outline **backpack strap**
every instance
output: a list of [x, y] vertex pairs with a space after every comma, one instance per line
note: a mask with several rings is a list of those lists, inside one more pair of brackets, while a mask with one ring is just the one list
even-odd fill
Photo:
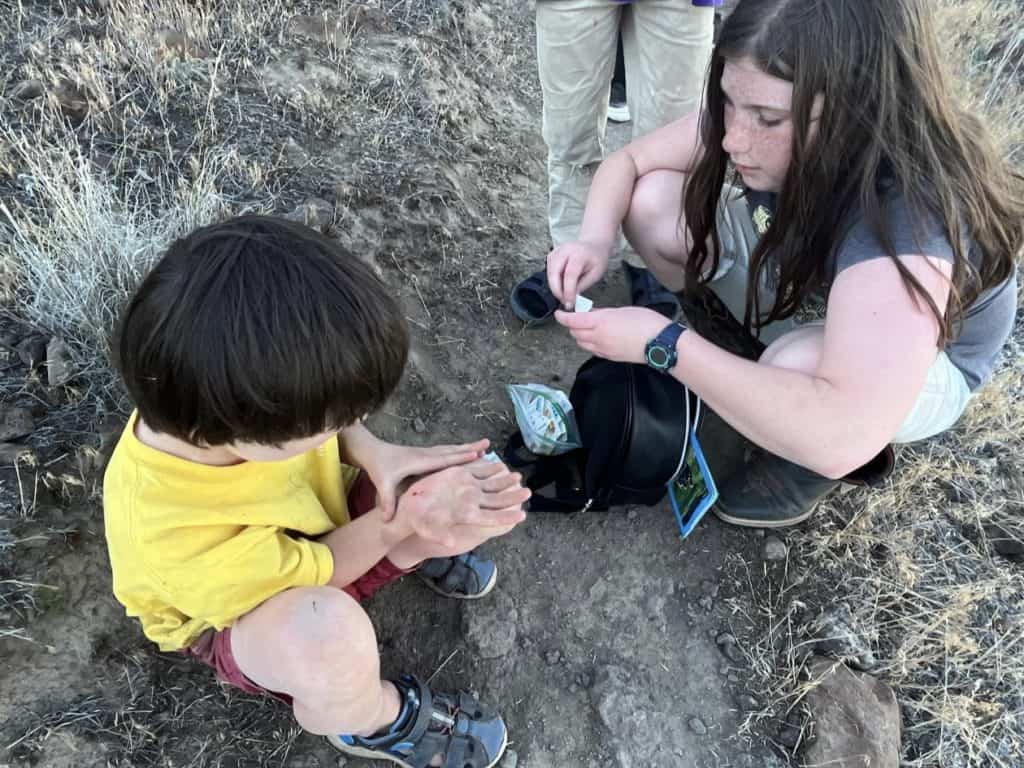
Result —
[[[576, 487], [582, 484], [578, 470], [578, 450], [555, 456], [537, 456], [526, 449], [521, 432], [517, 432], [509, 439], [504, 454], [508, 467], [523, 473], [525, 484], [533, 493], [528, 503], [530, 512], [551, 512], [567, 514], [581, 511], [589, 505], [584, 491]], [[546, 495], [539, 492], [554, 484], [555, 495]]]

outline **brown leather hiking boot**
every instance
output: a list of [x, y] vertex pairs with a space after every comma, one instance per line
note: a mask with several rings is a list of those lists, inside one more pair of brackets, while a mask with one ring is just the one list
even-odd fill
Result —
[[892, 446], [888, 446], [866, 464], [840, 480], [833, 480], [760, 449], [755, 450], [754, 455], [734, 477], [720, 488], [720, 494], [714, 511], [721, 520], [734, 525], [761, 528], [778, 528], [794, 525], [809, 517], [820, 500], [842, 483], [874, 487], [882, 484], [892, 474], [895, 458]]

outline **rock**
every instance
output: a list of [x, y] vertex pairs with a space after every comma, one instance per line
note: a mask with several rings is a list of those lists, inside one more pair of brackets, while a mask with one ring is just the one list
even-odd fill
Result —
[[10, 406], [0, 406], [0, 441], [5, 441], [22, 437], [31, 434], [34, 430], [35, 425], [31, 412], [26, 408]]
[[414, 431], [421, 434], [427, 432], [427, 426], [423, 419], [416, 417], [413, 422], [413, 427]]
[[57, 85], [52, 94], [60, 111], [75, 124], [82, 122], [88, 114], [90, 107], [88, 99], [84, 91], [72, 80], [64, 78]]
[[44, 363], [46, 359], [47, 344], [46, 339], [41, 336], [33, 335], [22, 340], [16, 345], [15, 350], [23, 364], [33, 370]]
[[658, 768], [669, 765], [680, 765], [672, 754], [674, 749], [692, 739], [682, 718], [672, 717], [658, 711], [652, 695], [653, 685], [639, 673], [617, 665], [606, 665], [597, 671], [597, 681], [590, 692], [592, 703], [608, 733], [609, 742], [614, 754], [614, 760], [601, 764], [627, 768]]
[[838, 657], [865, 671], [869, 671], [877, 667], [877, 660], [867, 641], [854, 627], [855, 623], [849, 607], [844, 604], [838, 604], [820, 615], [813, 627], [814, 642], [807, 645], [821, 654]]
[[348, 759], [344, 756], [339, 756], [336, 761], [337, 768], [345, 768], [348, 764]]
[[45, 92], [44, 84], [40, 81], [35, 79], [27, 79], [16, 84], [12, 89], [10, 94], [13, 99], [24, 101], [29, 101], [37, 99], [43, 96]]
[[290, 213], [286, 214], [285, 218], [302, 223], [323, 233], [327, 232], [333, 223], [334, 217], [334, 205], [320, 198], [311, 198]]
[[513, 750], [507, 749], [502, 759], [501, 764], [501, 768], [517, 768], [518, 764], [518, 754]]
[[764, 541], [762, 547], [762, 559], [768, 561], [784, 561], [788, 555], [788, 549], [785, 543], [777, 537], [773, 536], [769, 536]]
[[711, 611], [714, 605], [714, 600], [710, 595], [706, 595], [699, 600], [698, 603], [705, 611]]
[[743, 655], [737, 644], [736, 638], [729, 633], [723, 632], [718, 635], [715, 640], [716, 644], [721, 652], [731, 661], [735, 663], [739, 663], [743, 661]]
[[348, 22], [353, 33], [364, 32], [376, 34], [387, 33], [394, 30], [394, 26], [388, 14], [381, 9], [362, 4], [356, 4], [346, 14]]
[[720, 585], [715, 581], [703, 579], [700, 584], [702, 593], [715, 599], [718, 596]]
[[698, 735], [705, 736], [707, 732], [707, 728], [700, 718], [696, 717], [689, 718], [688, 724], [691, 730]]
[[760, 710], [760, 703], [756, 697], [748, 693], [744, 693], [736, 696], [736, 702], [742, 711], [749, 712]]
[[295, 167], [302, 167], [310, 163], [310, 158], [309, 154], [302, 146], [297, 143], [293, 137], [289, 137], [282, 148], [281, 153], [284, 158], [289, 165]]
[[472, 606], [464, 606], [462, 618], [462, 631], [467, 642], [476, 654], [485, 659], [495, 659], [505, 656], [515, 647], [518, 621], [518, 613], [513, 598], [497, 589], [488, 600]]
[[986, 537], [993, 550], [998, 554], [1011, 561], [1018, 562], [1024, 560], [1024, 542], [1019, 531], [1013, 531], [1014, 526], [1007, 521], [993, 521], [984, 526]]
[[56, 387], [67, 383], [73, 375], [74, 371], [72, 363], [70, 348], [61, 338], [55, 337], [50, 340], [46, 348], [47, 372], [47, 378], [49, 386]]
[[804, 714], [798, 709], [790, 713], [786, 718], [778, 733], [778, 739], [781, 744], [789, 749], [795, 749], [800, 743], [804, 735]]
[[172, 29], [166, 29], [158, 33], [158, 46], [165, 58], [183, 58], [203, 59], [209, 55], [209, 51], [195, 39], [186, 33]]
[[288, 23], [288, 31], [292, 34], [304, 36], [330, 45], [340, 50], [347, 49], [351, 41], [351, 29], [344, 19], [324, 14], [312, 15], [299, 14], [291, 18]]
[[842, 664], [825, 659], [816, 659], [810, 667], [813, 687], [807, 694], [805, 700], [814, 722], [814, 738], [800, 753], [806, 765], [827, 765], [833, 768], [863, 768], [867, 766], [882, 768], [896, 768], [900, 761], [901, 725], [899, 707], [892, 689], [884, 683], [867, 675], [853, 672]]
[[562, 659], [561, 653], [556, 649], [552, 649], [545, 653], [544, 657], [545, 661], [549, 666], [553, 666], [559, 664]]
[[12, 443], [4, 442], [0, 444], [0, 464], [7, 466], [15, 462], [22, 462], [31, 464], [35, 464], [36, 456], [34, 450], [28, 446]]

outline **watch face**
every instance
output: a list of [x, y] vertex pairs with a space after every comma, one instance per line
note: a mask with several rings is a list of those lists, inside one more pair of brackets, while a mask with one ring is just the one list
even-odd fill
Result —
[[647, 359], [649, 364], [653, 367], [659, 369], [666, 369], [670, 362], [670, 353], [665, 347], [659, 346], [651, 346], [647, 351]]

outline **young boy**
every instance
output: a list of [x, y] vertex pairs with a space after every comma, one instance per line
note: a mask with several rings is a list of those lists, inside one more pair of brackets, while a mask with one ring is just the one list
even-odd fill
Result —
[[374, 630], [359, 602], [387, 582], [415, 570], [435, 591], [469, 600], [487, 594], [496, 580], [495, 564], [464, 553], [521, 523], [528, 492], [503, 464], [481, 458], [487, 442], [427, 449], [395, 446], [376, 439], [360, 422], [384, 403], [399, 382], [409, 349], [407, 331], [399, 306], [370, 268], [318, 233], [280, 218], [246, 216], [201, 229], [174, 243], [137, 290], [122, 319], [114, 353], [136, 409], [111, 459], [104, 485], [105, 522], [116, 596], [162, 651], [182, 650], [214, 668], [219, 678], [251, 693], [267, 693], [288, 702], [302, 728], [329, 737], [340, 750], [413, 768], [494, 766], [506, 747], [504, 722], [467, 695], [437, 694], [413, 676], [382, 682]]

